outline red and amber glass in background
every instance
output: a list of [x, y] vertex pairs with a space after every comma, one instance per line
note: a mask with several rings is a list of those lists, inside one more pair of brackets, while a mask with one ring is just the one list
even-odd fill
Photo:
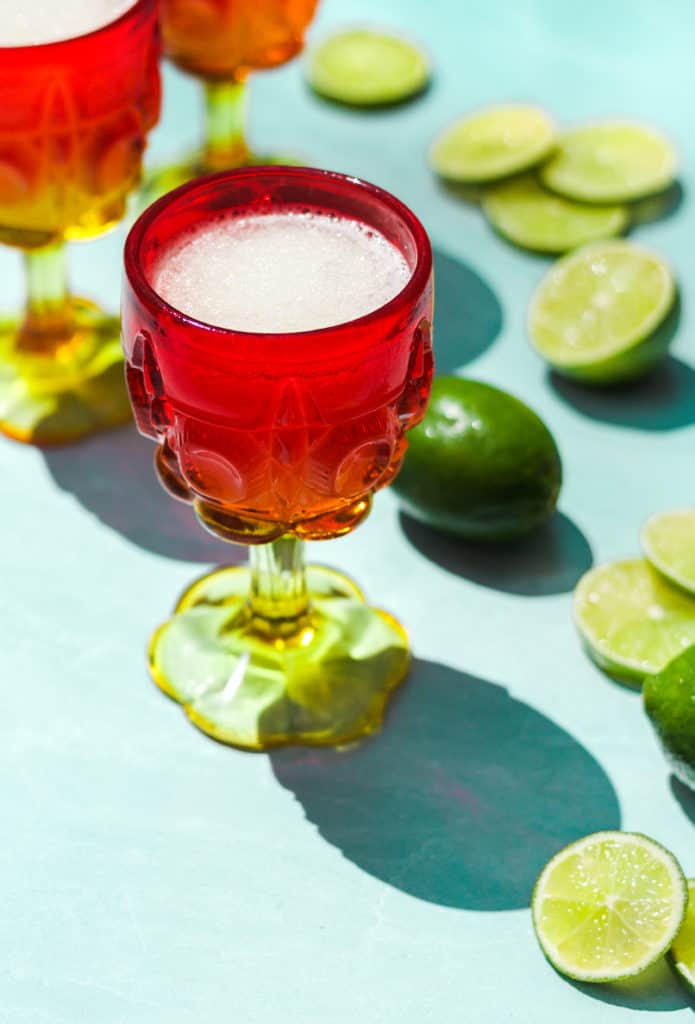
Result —
[[159, 53], [156, 0], [139, 0], [115, 21], [84, 35], [56, 42], [0, 48], [0, 242], [23, 249], [27, 265], [28, 299], [24, 322], [0, 321], [0, 429], [19, 440], [54, 444], [127, 419], [129, 413], [119, 361], [119, 321], [101, 314], [93, 304], [67, 294], [64, 245], [67, 240], [87, 239], [100, 234], [123, 218], [128, 196], [138, 185], [147, 133], [157, 122], [160, 102]]
[[205, 138], [201, 151], [177, 165], [162, 169], [151, 178], [145, 190], [145, 200], [151, 200], [192, 178], [212, 172], [253, 163], [274, 162], [267, 157], [257, 158], [248, 147], [246, 136], [246, 80], [251, 72], [275, 67], [289, 61], [302, 50], [305, 32], [314, 15], [319, 0], [159, 0], [165, 52], [178, 67], [202, 80], [205, 88], [206, 121]]
[[[399, 469], [406, 447], [405, 432], [423, 417], [431, 383], [432, 256], [426, 233], [414, 215], [393, 196], [365, 183], [329, 172], [283, 167], [232, 171], [194, 182], [161, 199], [140, 218], [127, 241], [123, 325], [129, 387], [139, 430], [159, 444], [156, 462], [161, 481], [174, 497], [191, 502], [202, 524], [223, 539], [251, 545], [251, 569], [224, 569], [195, 583], [183, 597], [173, 618], [153, 636], [150, 665], [157, 684], [184, 705], [193, 722], [220, 740], [255, 749], [294, 742], [337, 744], [372, 731], [379, 726], [389, 694], [407, 672], [408, 646], [404, 631], [390, 615], [370, 609], [353, 582], [331, 569], [303, 566], [303, 541], [333, 538], [354, 529], [368, 514], [374, 492], [388, 484]], [[413, 273], [404, 289], [383, 307], [355, 321], [311, 332], [280, 334], [239, 333], [197, 322], [168, 305], [151, 286], [155, 264], [167, 247], [222, 211], [250, 213], [271, 208], [311, 210], [351, 218], [379, 231], [401, 251]]]

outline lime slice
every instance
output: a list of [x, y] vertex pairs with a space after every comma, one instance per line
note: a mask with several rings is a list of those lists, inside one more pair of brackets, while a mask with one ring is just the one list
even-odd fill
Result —
[[678, 974], [690, 991], [695, 995], [695, 879], [689, 879], [688, 884], [689, 905], [685, 921], [673, 944], [669, 954], [669, 958]]
[[643, 688], [644, 708], [654, 728], [672, 772], [684, 784], [695, 791], [695, 647], [691, 647], [672, 660], [657, 675], [650, 675], [645, 678]]
[[641, 541], [644, 554], [651, 563], [672, 582], [695, 595], [695, 508], [687, 508], [657, 514], [648, 520], [641, 532]]
[[613, 121], [589, 124], [566, 133], [560, 139], [555, 153], [540, 171], [542, 181], [549, 188], [575, 200], [600, 203], [604, 202], [613, 203], [639, 199], [667, 188], [674, 181], [677, 164], [676, 152], [670, 142], [654, 129], [638, 123], [623, 121]]
[[[545, 276], [531, 302], [528, 326], [532, 342], [543, 358], [561, 374], [597, 383], [606, 383], [634, 378], [644, 373], [662, 357], [672, 340], [675, 321], [676, 285], [670, 268], [658, 255], [628, 242], [614, 240], [594, 243], [560, 259]], [[674, 309], [674, 319], [667, 316]]]
[[533, 175], [526, 175], [499, 184], [488, 189], [482, 203], [484, 212], [497, 230], [516, 245], [539, 252], [562, 253], [595, 240], [608, 238], [621, 233], [628, 225], [628, 215], [625, 207], [620, 205], [593, 207], [560, 197], [544, 189]]
[[430, 74], [429, 61], [423, 52], [413, 44], [396, 36], [366, 29], [354, 29], [331, 36], [316, 47], [310, 55], [307, 72], [309, 84], [319, 94], [334, 101], [354, 106], [378, 106], [400, 102], [422, 91], [428, 83]]
[[553, 122], [542, 109], [521, 104], [486, 108], [457, 121], [445, 130], [435, 141], [430, 151], [430, 162], [436, 173], [449, 181], [473, 183], [493, 181], [531, 168], [547, 157], [553, 146], [555, 134]]
[[659, 672], [675, 657], [695, 642], [695, 599], [672, 586], [643, 559], [634, 559], [604, 564], [590, 571], [581, 579], [575, 591], [574, 608], [575, 624], [592, 658], [608, 673], [618, 678], [639, 684], [647, 674]]
[[687, 907], [687, 886], [681, 868], [672, 854], [651, 839], [638, 834], [606, 831], [593, 834], [573, 843], [558, 853], [544, 868], [535, 886], [532, 901], [533, 922], [537, 937], [545, 956], [558, 971], [576, 980], [592, 982], [616, 981], [641, 973], [665, 953], [682, 925]]

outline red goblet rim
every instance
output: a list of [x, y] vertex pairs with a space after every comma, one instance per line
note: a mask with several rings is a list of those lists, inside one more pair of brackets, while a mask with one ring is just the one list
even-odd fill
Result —
[[153, 9], [158, 0], [137, 0], [115, 19], [87, 32], [77, 35], [42, 43], [11, 46], [0, 46], [0, 55], [5, 55], [11, 52], [20, 55], [24, 53], [36, 54], [57, 47], [62, 47], [77, 42], [81, 43], [87, 40], [96, 42], [99, 36], [108, 34], [119, 27], [130, 19], [134, 19], [146, 13], [149, 9]]
[[[188, 182], [157, 200], [138, 219], [128, 235], [125, 247], [125, 266], [128, 283], [148, 311], [156, 317], [161, 314], [190, 330], [199, 339], [207, 336], [218, 343], [221, 336], [242, 342], [271, 343], [276, 353], [282, 345], [290, 346], [315, 339], [378, 327], [380, 321], [402, 312], [407, 315], [418, 302], [427, 288], [432, 272], [432, 249], [426, 230], [418, 218], [404, 203], [389, 192], [359, 178], [333, 171], [304, 167], [269, 165], [223, 171]], [[166, 215], [169, 207], [199, 191], [213, 190], [215, 186], [267, 176], [286, 181], [310, 179], [317, 183], [333, 183], [337, 191], [346, 188], [357, 189], [375, 200], [406, 227], [412, 238], [416, 255], [415, 265], [408, 280], [401, 290], [385, 304], [358, 318], [314, 330], [291, 332], [252, 332], [236, 330], [208, 323], [185, 314], [162, 298], [149, 282], [144, 270], [141, 250], [154, 223]]]

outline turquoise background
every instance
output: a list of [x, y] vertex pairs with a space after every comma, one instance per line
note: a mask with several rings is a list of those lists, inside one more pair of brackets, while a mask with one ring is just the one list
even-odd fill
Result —
[[[0, 441], [1, 688], [0, 1020], [9, 1024], [193, 1024], [234, 1020], [247, 1024], [423, 1024], [466, 1020], [497, 1024], [618, 1022], [634, 1009], [651, 1010], [651, 1021], [684, 1021], [693, 1011], [664, 967], [649, 985], [591, 989], [562, 980], [545, 963], [534, 940], [527, 906], [531, 884], [542, 863], [565, 841], [596, 828], [617, 826], [646, 832], [670, 847], [693, 876], [695, 797], [672, 783], [636, 695], [605, 678], [583, 655], [571, 621], [571, 590], [589, 563], [636, 553], [640, 523], [656, 510], [694, 502], [695, 372], [692, 367], [693, 123], [695, 9], [689, 0], [469, 0], [325, 0], [312, 35], [361, 20], [395, 26], [421, 40], [434, 57], [435, 81], [425, 97], [394, 111], [361, 114], [325, 105], [307, 92], [299, 63], [257, 77], [252, 86], [253, 142], [303, 154], [307, 162], [357, 173], [399, 194], [424, 220], [438, 253], [437, 344], [441, 369], [462, 371], [512, 390], [545, 416], [561, 447], [566, 475], [559, 516], [549, 528], [515, 552], [460, 548], [402, 528], [393, 494], [380, 495], [370, 521], [353, 535], [312, 552], [363, 581], [370, 596], [399, 616], [411, 631], [418, 662], [380, 737], [348, 752], [285, 751], [269, 757], [242, 754], [207, 741], [147, 680], [143, 653], [150, 629], [167, 615], [177, 594], [209, 565], [242, 555], [201, 533], [189, 511], [161, 493], [151, 471], [152, 447], [130, 429], [46, 454]], [[480, 104], [509, 99], [539, 101], [563, 122], [616, 114], [651, 119], [676, 139], [682, 155], [685, 198], [676, 215], [640, 229], [637, 237], [673, 261], [686, 299], [673, 357], [651, 380], [622, 394], [589, 394], [552, 382], [524, 338], [526, 302], [548, 263], [515, 250], [493, 235], [480, 213], [437, 186], [424, 157], [433, 135], [452, 117]], [[178, 153], [197, 137], [198, 99], [194, 83], [168, 70], [166, 112], [149, 151], [152, 163]], [[122, 231], [71, 252], [74, 281], [113, 309], [118, 301]], [[2, 306], [19, 303], [22, 285], [16, 253], [0, 253]]]

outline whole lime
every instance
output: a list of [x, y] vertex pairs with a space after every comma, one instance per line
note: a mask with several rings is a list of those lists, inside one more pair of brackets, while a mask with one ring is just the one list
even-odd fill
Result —
[[472, 540], [501, 541], [520, 537], [548, 519], [555, 509], [562, 481], [561, 459], [552, 435], [538, 415], [517, 398], [493, 386], [467, 379], [443, 376], [435, 379], [429, 406], [423, 422], [409, 433], [409, 447], [402, 470], [393, 486], [406, 512], [419, 521], [438, 530]]
[[643, 697], [645, 709], [655, 729], [674, 774], [687, 786], [695, 791], [695, 646], [691, 646], [673, 660], [661, 672], [646, 677], [643, 687]]

